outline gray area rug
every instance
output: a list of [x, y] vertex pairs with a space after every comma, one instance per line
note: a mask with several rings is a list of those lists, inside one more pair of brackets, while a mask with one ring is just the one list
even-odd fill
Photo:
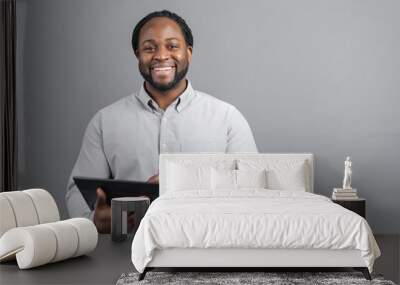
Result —
[[331, 285], [335, 284], [363, 284], [396, 285], [392, 281], [386, 280], [380, 275], [372, 275], [373, 281], [366, 280], [361, 272], [148, 272], [144, 280], [138, 281], [139, 273], [132, 273], [122, 274], [116, 284], [119, 285], [129, 285], [138, 284], [142, 285], [149, 284], [155, 284], [159, 285], [168, 284], [176, 285], [191, 284], [211, 284], [215, 285], [220, 284], [224, 285], [239, 284], [268, 284], [274, 285], [281, 284], [285, 285], [294, 284], [327, 284]]

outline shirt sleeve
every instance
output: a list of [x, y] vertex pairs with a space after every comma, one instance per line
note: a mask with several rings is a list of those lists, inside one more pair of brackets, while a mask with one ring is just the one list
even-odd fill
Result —
[[228, 141], [226, 151], [226, 153], [247, 152], [253, 152], [257, 153], [258, 152], [256, 144], [250, 127], [247, 121], [241, 113], [233, 106], [228, 117]]
[[85, 217], [93, 220], [94, 212], [90, 210], [80, 191], [75, 184], [72, 177], [77, 176], [98, 177], [109, 178], [111, 175], [111, 171], [104, 152], [102, 135], [101, 120], [101, 114], [99, 111], [92, 119], [86, 129], [84, 136], [82, 145], [78, 157], [68, 181], [66, 196], [66, 203], [68, 211], [70, 217]]

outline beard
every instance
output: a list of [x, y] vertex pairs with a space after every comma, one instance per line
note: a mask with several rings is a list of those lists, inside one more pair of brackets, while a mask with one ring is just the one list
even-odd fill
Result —
[[184, 79], [188, 71], [189, 66], [187, 63], [183, 69], [178, 71], [176, 67], [176, 69], [174, 77], [172, 81], [168, 83], [158, 83], [154, 81], [151, 75], [151, 72], [147, 72], [147, 69], [140, 65], [139, 68], [140, 73], [145, 80], [147, 82], [154, 88], [159, 91], [164, 92], [174, 89], [181, 80]]

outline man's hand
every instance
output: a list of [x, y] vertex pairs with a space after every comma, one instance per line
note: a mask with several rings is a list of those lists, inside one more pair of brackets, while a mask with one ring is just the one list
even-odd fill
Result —
[[102, 189], [101, 188], [97, 188], [96, 193], [97, 197], [95, 210], [94, 215], [94, 222], [99, 233], [110, 233], [111, 231], [111, 208], [106, 202], [106, 195]]
[[158, 184], [159, 184], [159, 175], [158, 174], [151, 176], [147, 181], [147, 183]]

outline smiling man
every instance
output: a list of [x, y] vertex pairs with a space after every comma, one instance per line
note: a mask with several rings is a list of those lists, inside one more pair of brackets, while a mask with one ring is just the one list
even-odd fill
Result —
[[91, 211], [72, 179], [73, 176], [84, 176], [154, 182], [158, 182], [158, 158], [160, 153], [169, 152], [257, 152], [256, 145], [250, 128], [246, 120], [235, 107], [214, 97], [193, 89], [186, 77], [192, 57], [193, 45], [193, 38], [191, 30], [183, 19], [174, 13], [165, 10], [148, 14], [134, 28], [132, 39], [132, 47], [138, 60], [139, 70], [145, 81], [140, 91], [98, 111], [87, 127], [79, 155], [68, 184], [66, 197], [67, 207], [71, 217], [83, 216], [93, 219], [98, 231], [102, 233], [110, 232], [111, 218], [111, 210], [105, 201], [106, 197], [102, 190], [98, 189], [95, 210]]

